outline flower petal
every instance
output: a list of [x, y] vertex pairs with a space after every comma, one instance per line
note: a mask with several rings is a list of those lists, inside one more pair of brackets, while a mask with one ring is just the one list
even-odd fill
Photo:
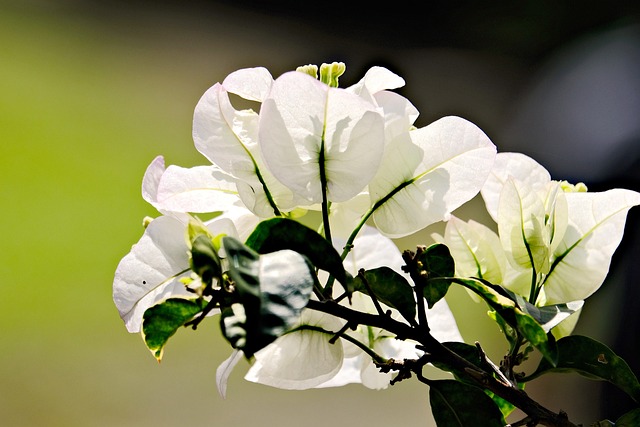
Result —
[[544, 289], [547, 299], [547, 304], [552, 304], [585, 299], [599, 288], [607, 275], [613, 254], [622, 239], [627, 213], [631, 207], [640, 205], [640, 193], [622, 189], [614, 189], [599, 193], [566, 193], [569, 223], [561, 242], [555, 251], [552, 268], [544, 284]]
[[498, 213], [498, 227], [501, 243], [509, 261], [515, 269], [535, 269], [536, 273], [547, 273], [549, 268], [549, 243], [544, 222], [546, 213], [544, 202], [536, 191], [526, 184], [510, 177], [503, 187], [499, 202]]
[[165, 162], [163, 156], [159, 155], [150, 163], [145, 172], [142, 184], [142, 198], [156, 208], [158, 187], [162, 176], [165, 170]]
[[188, 248], [185, 239], [185, 224], [174, 218], [166, 216], [162, 216], [153, 220], [146, 229], [144, 234], [140, 240], [120, 262], [116, 270], [113, 286], [113, 298], [116, 306], [129, 332], [139, 332], [144, 312], [157, 302], [171, 296], [193, 296], [178, 279], [189, 272]]
[[262, 102], [268, 94], [273, 83], [273, 78], [267, 69], [263, 67], [257, 67], [253, 68], [247, 68], [238, 70], [228, 75], [223, 81], [222, 86], [228, 91], [248, 100]]
[[275, 82], [269, 96], [263, 103], [260, 114], [260, 131], [259, 136], [262, 153], [269, 168], [276, 178], [298, 195], [308, 200], [309, 204], [322, 202], [323, 192], [321, 174], [325, 173], [328, 200], [336, 202], [345, 201], [357, 195], [366, 185], [373, 176], [381, 159], [384, 143], [383, 119], [374, 105], [343, 89], [331, 88], [308, 75], [298, 72], [283, 73]]
[[453, 216], [446, 224], [444, 240], [455, 260], [456, 275], [460, 277], [478, 277], [495, 284], [503, 284], [503, 273], [506, 268], [507, 261], [498, 236], [495, 232], [484, 225], [472, 220], [465, 222]]
[[359, 82], [346, 89], [348, 91], [362, 97], [371, 103], [374, 95], [382, 91], [400, 88], [405, 85], [405, 80], [399, 76], [384, 67], [374, 66], [368, 70]]
[[238, 363], [242, 359], [243, 355], [242, 351], [235, 349], [234, 350], [231, 355], [224, 361], [219, 365], [216, 371], [216, 382], [219, 393], [223, 399], [226, 398], [227, 383], [230, 375], [234, 368]]
[[[293, 209], [299, 202], [286, 187], [274, 178], [264, 164], [260, 150], [257, 144], [258, 132], [258, 114], [250, 110], [236, 111], [230, 103], [226, 87], [217, 84], [205, 92], [199, 101], [194, 112], [193, 129], [193, 137], [197, 149], [215, 165], [239, 180], [238, 191], [243, 201], [253, 212], [262, 217], [274, 216], [275, 208], [286, 210]], [[234, 86], [234, 90], [250, 92], [260, 89]], [[242, 74], [243, 78], [251, 76], [252, 72], [246, 72], [249, 76]], [[246, 97], [251, 95], [243, 92]], [[241, 84], [235, 81], [236, 86]], [[250, 86], [249, 82], [244, 84]]]
[[[298, 330], [282, 336], [272, 343], [255, 354], [255, 362], [246, 375], [245, 380], [283, 389], [302, 390], [315, 387], [334, 377], [340, 370], [344, 356], [341, 341], [332, 344], [328, 342], [333, 335], [327, 333], [309, 330]], [[339, 321], [334, 317], [321, 313], [305, 310], [299, 323], [315, 326], [320, 326], [327, 331], [337, 332], [341, 326]]]
[[165, 171], [160, 180], [157, 191], [157, 205], [164, 210], [178, 212], [191, 212], [195, 213], [224, 211], [230, 208], [239, 200], [234, 179], [214, 166], [199, 166], [188, 168], [171, 165]]
[[498, 223], [498, 208], [499, 200], [502, 189], [509, 177], [513, 177], [531, 187], [534, 192], [542, 191], [551, 179], [548, 171], [532, 158], [520, 153], [503, 152], [496, 155], [494, 166], [481, 191], [482, 197], [485, 202], [487, 210], [493, 219]]
[[379, 206], [373, 214], [374, 221], [382, 233], [393, 238], [406, 236], [438, 221], [448, 219], [451, 212], [475, 196], [483, 185], [492, 167], [496, 148], [486, 135], [476, 125], [457, 117], [445, 117], [423, 128], [409, 132], [404, 138], [397, 138], [386, 148], [383, 162], [376, 176], [368, 186], [372, 203]]

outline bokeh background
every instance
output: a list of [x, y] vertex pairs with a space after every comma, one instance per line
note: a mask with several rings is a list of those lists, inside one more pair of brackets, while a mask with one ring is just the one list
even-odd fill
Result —
[[[354, 385], [335, 390], [289, 392], [243, 382], [246, 365], [240, 365], [230, 379], [227, 400], [220, 399], [215, 386], [215, 368], [231, 352], [214, 322], [204, 323], [196, 333], [183, 329], [171, 341], [159, 366], [138, 337], [127, 333], [111, 300], [111, 284], [117, 263], [142, 233], [142, 217], [157, 214], [140, 199], [140, 181], [148, 162], [163, 153], [168, 163], [190, 166], [206, 162], [193, 148], [191, 130], [192, 111], [202, 92], [237, 68], [263, 65], [276, 76], [301, 64], [344, 61], [348, 69], [341, 83], [355, 83], [370, 65], [384, 65], [406, 78], [407, 86], [401, 90], [422, 112], [417, 124], [422, 126], [444, 115], [460, 115], [480, 125], [502, 151], [525, 151], [547, 167], [555, 178], [585, 182], [593, 191], [617, 186], [640, 190], [640, 7], [637, 2], [543, 1], [447, 2], [391, 1], [387, 2], [213, 1], [174, 2], [49, 0], [0, 1], [0, 402], [0, 425], [11, 427], [50, 426], [326, 426], [383, 425], [424, 426], [430, 423], [427, 388], [408, 380], [379, 393]], [[577, 331], [608, 343], [638, 371], [640, 225], [638, 212], [631, 211], [623, 244], [614, 258], [610, 278], [587, 304]], [[599, 418], [615, 418], [633, 405], [612, 387], [574, 376], [554, 375], [527, 390], [551, 409], [568, 411], [574, 421], [587, 424]], [[487, 319], [485, 306], [471, 302], [464, 292], [451, 291], [448, 300], [467, 342], [480, 341], [494, 361], [506, 350], [494, 325]], [[429, 241], [429, 230], [398, 242], [402, 249]], [[457, 214], [487, 219], [478, 200]]]

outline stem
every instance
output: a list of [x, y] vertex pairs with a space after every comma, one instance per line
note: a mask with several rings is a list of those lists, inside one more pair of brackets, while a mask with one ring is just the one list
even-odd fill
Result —
[[325, 133], [326, 129], [324, 126], [323, 128], [318, 163], [319, 167], [320, 181], [322, 196], [322, 213], [324, 233], [325, 239], [331, 243], [332, 242], [329, 218], [330, 208], [330, 203], [327, 198], [327, 189], [328, 181], [325, 168], [326, 164], [325, 141]]
[[[366, 345], [358, 340], [350, 336], [343, 333], [344, 331], [333, 332], [329, 331], [317, 326], [307, 325], [302, 325], [287, 333], [303, 330], [308, 330], [325, 333], [329, 335], [333, 335], [335, 337], [339, 337], [346, 340], [350, 342], [358, 347], [371, 357], [375, 362], [380, 363], [386, 363], [388, 359], [384, 358], [376, 353], [370, 348]], [[348, 325], [347, 327], [342, 329], [348, 329]]]
[[521, 410], [532, 420], [543, 426], [552, 427], [578, 427], [569, 421], [564, 413], [556, 413], [544, 407], [532, 399], [522, 390], [502, 382], [489, 373], [463, 358], [440, 343], [427, 331], [384, 316], [362, 312], [340, 305], [332, 301], [321, 301], [309, 300], [307, 308], [336, 316], [349, 322], [353, 325], [366, 325], [384, 329], [395, 335], [397, 339], [417, 341], [431, 356], [432, 361], [440, 362], [481, 388], [488, 390], [508, 401]]

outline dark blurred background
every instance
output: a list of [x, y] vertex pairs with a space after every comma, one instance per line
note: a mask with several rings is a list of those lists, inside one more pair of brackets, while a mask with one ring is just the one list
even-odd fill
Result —
[[[422, 426], [430, 422], [426, 389], [417, 383], [405, 382], [379, 393], [358, 386], [294, 393], [244, 383], [242, 364], [230, 379], [228, 398], [224, 401], [215, 392], [215, 368], [230, 353], [214, 324], [195, 333], [181, 331], [171, 341], [159, 368], [138, 337], [127, 334], [111, 301], [111, 284], [116, 264], [142, 233], [141, 218], [156, 213], [140, 199], [140, 183], [145, 167], [158, 154], [165, 154], [167, 162], [187, 166], [205, 163], [191, 143], [191, 116], [197, 100], [206, 89], [237, 68], [263, 65], [275, 76], [303, 64], [342, 61], [348, 65], [342, 85], [354, 84], [371, 65], [385, 65], [407, 80], [402, 92], [420, 109], [419, 127], [445, 115], [460, 115], [479, 125], [502, 151], [526, 152], [548, 168], [554, 178], [585, 182], [593, 192], [619, 186], [640, 191], [640, 2], [553, 1], [489, 2], [456, 1], [320, 2], [282, 1], [160, 1], [0, 0], [0, 248], [0, 426], [43, 426], [308, 425], [387, 425]], [[614, 258], [610, 277], [586, 305], [577, 331], [610, 345], [639, 373], [640, 213], [631, 210], [623, 243]], [[601, 418], [615, 419], [634, 405], [612, 386], [558, 373], [528, 388], [533, 396], [554, 410], [565, 409], [575, 421], [587, 424]], [[470, 302], [465, 293], [453, 291], [447, 296], [466, 341], [480, 340], [491, 357], [498, 361], [506, 348], [483, 306]], [[460, 215], [486, 217], [479, 202], [461, 210]], [[427, 243], [431, 228], [398, 244]]]

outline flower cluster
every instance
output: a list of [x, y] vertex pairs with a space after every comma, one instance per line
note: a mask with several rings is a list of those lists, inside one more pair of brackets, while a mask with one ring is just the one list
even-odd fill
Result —
[[[162, 214], [147, 221], [143, 236], [117, 266], [113, 288], [113, 299], [129, 332], [143, 332], [148, 347], [160, 359], [166, 336], [159, 345], [151, 345], [152, 328], [144, 329], [150, 312], [168, 301], [183, 300], [181, 325], [220, 312], [223, 332], [236, 350], [218, 370], [218, 384], [223, 394], [229, 371], [244, 353], [252, 363], [246, 379], [286, 389], [336, 386], [356, 382], [375, 389], [388, 386], [392, 374], [378, 370], [380, 361], [418, 358], [423, 354], [410, 339], [400, 339], [381, 328], [353, 323], [305, 307], [310, 300], [329, 300], [364, 313], [379, 313], [412, 327], [420, 324], [419, 309], [405, 310], [396, 296], [384, 299], [384, 286], [375, 293], [367, 288], [365, 271], [401, 283], [409, 283], [404, 258], [391, 239], [406, 236], [439, 221], [448, 221], [445, 234], [437, 238], [448, 246], [455, 261], [456, 277], [473, 277], [501, 286], [534, 306], [574, 304], [545, 326], [547, 332], [580, 307], [579, 302], [595, 291], [603, 281], [612, 255], [621, 238], [627, 209], [640, 203], [640, 194], [625, 190], [588, 194], [580, 187], [552, 181], [545, 169], [527, 156], [511, 153], [496, 154], [496, 147], [477, 126], [459, 117], [445, 117], [421, 128], [414, 126], [419, 112], [407, 99], [392, 90], [404, 86], [404, 80], [387, 69], [373, 66], [356, 85], [340, 89], [338, 79], [346, 68], [340, 63], [301, 67], [274, 79], [264, 67], [237, 70], [205, 92], [195, 108], [193, 127], [194, 146], [211, 164], [189, 168], [165, 165], [162, 155], [152, 161], [143, 177], [142, 196]], [[282, 220], [285, 237], [291, 224], [314, 228], [339, 255], [340, 268], [327, 267], [331, 254], [312, 260], [306, 250], [277, 246], [258, 255], [243, 245], [263, 237], [256, 229], [274, 219]], [[454, 319], [442, 296], [430, 298], [409, 290], [410, 305], [428, 306], [429, 332], [440, 341], [462, 341]], [[498, 234], [485, 225], [456, 219], [450, 213], [480, 193], [497, 224]], [[252, 318], [270, 319], [283, 310], [274, 327], [252, 339]], [[238, 109], [233, 105], [239, 98], [254, 109]], [[313, 246], [306, 236], [295, 247]], [[248, 283], [259, 279], [259, 292]], [[202, 213], [214, 219], [201, 222]], [[281, 302], [286, 287], [287, 305]], [[338, 279], [343, 288], [331, 286]], [[357, 277], [361, 286], [353, 292]]]

